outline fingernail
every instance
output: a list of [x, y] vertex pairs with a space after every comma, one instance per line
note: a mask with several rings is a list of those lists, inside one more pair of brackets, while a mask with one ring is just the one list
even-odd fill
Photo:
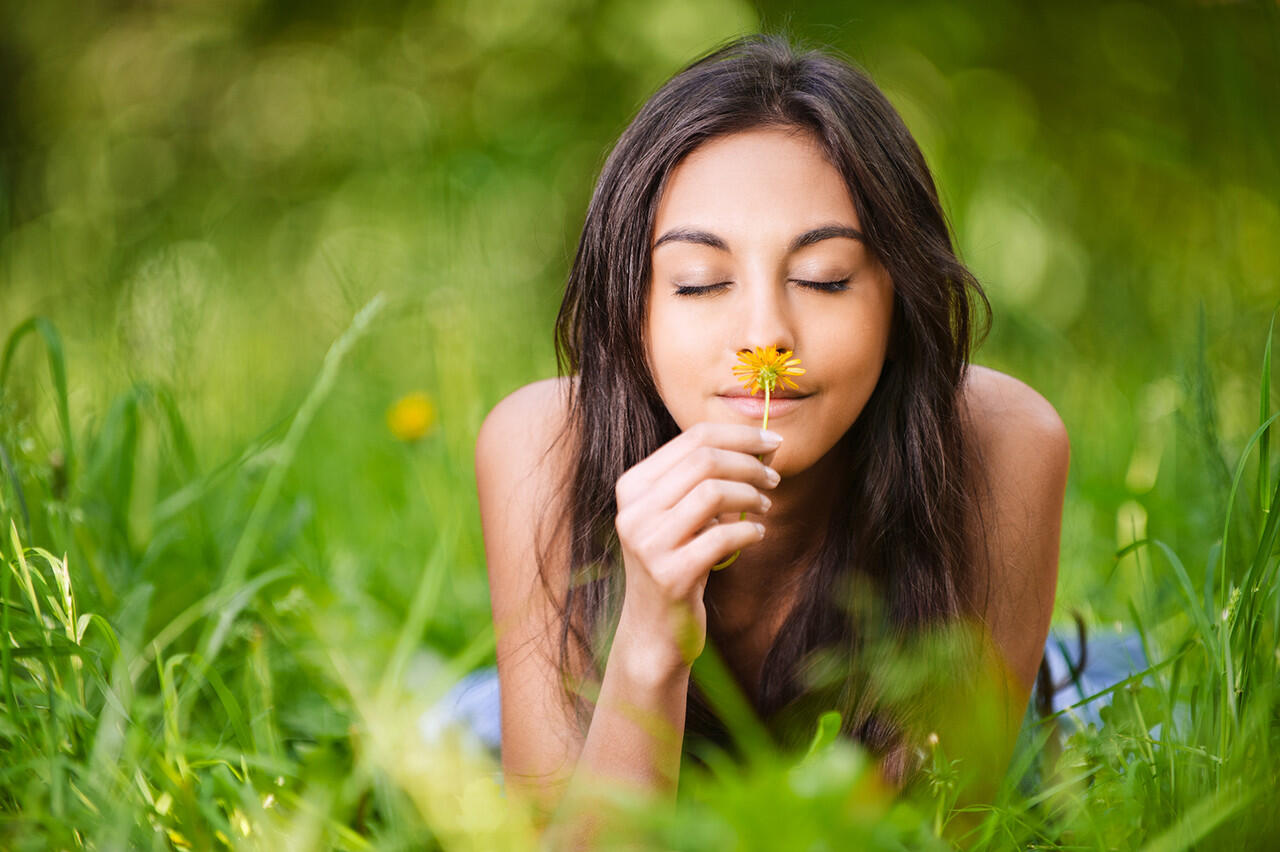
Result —
[[758, 523], [755, 524], [760, 538], [763, 538], [765, 534], [765, 525]]
[[776, 486], [780, 481], [780, 474], [774, 469], [770, 467], [766, 467], [766, 478], [769, 483]]
[[766, 495], [761, 495], [762, 502], [765, 510], [767, 510], [772, 507], [772, 502]]
[[767, 430], [761, 430], [761, 437], [764, 442], [776, 446], [782, 442], [782, 437], [780, 434]]

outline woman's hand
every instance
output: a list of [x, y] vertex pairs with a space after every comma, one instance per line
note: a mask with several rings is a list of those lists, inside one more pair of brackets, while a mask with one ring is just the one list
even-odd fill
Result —
[[625, 472], [616, 482], [617, 515], [615, 521], [624, 562], [626, 586], [620, 622], [614, 642], [615, 652], [621, 642], [630, 661], [649, 676], [660, 677], [692, 664], [705, 646], [706, 616], [703, 594], [711, 567], [729, 554], [763, 538], [763, 526], [751, 521], [717, 522], [721, 514], [766, 513], [771, 503], [763, 491], [777, 486], [779, 476], [754, 456], [772, 453], [780, 445], [781, 437], [746, 425], [704, 422], [694, 425]]

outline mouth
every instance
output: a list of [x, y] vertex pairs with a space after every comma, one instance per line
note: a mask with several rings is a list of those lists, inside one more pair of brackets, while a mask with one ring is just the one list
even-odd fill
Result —
[[[763, 394], [753, 396], [742, 393], [731, 394], [725, 393], [717, 396], [727, 407], [746, 417], [757, 420], [763, 416], [765, 409], [765, 400]], [[771, 395], [769, 409], [770, 419], [781, 417], [800, 407], [800, 403], [807, 399], [809, 395], [798, 395], [794, 394], [787, 396]]]
[[[763, 389], [754, 395], [748, 394], [744, 388], [738, 387], [718, 394], [721, 398], [742, 399], [758, 399], [763, 401], [764, 397]], [[802, 399], [811, 395], [792, 389], [776, 389], [770, 393], [770, 398], [774, 400], [787, 399]]]

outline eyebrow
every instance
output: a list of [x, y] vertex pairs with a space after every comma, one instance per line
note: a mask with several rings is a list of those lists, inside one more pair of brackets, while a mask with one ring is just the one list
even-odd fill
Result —
[[[800, 249], [827, 239], [843, 237], [866, 243], [864, 234], [857, 229], [845, 225], [831, 224], [811, 229], [795, 237], [788, 247], [788, 253], [793, 253]], [[706, 231], [690, 228], [677, 227], [667, 231], [653, 244], [653, 250], [669, 242], [684, 242], [708, 246], [723, 251], [730, 251], [727, 243], [722, 237]]]

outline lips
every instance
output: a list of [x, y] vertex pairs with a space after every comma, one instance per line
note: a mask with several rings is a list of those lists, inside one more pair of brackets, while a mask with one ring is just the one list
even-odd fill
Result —
[[[752, 419], [758, 420], [763, 416], [765, 408], [765, 401], [762, 394], [753, 397], [745, 394], [722, 394], [718, 396], [728, 408]], [[770, 400], [769, 413], [771, 420], [785, 415], [801, 407], [809, 396], [783, 396], [773, 395]]]
[[[771, 392], [771, 398], [775, 400], [780, 399], [803, 398], [810, 395], [797, 390], [778, 388]], [[722, 397], [745, 398], [753, 398], [743, 387], [739, 386], [724, 391], [718, 394]], [[755, 398], [763, 399], [763, 390], [755, 394]]]

